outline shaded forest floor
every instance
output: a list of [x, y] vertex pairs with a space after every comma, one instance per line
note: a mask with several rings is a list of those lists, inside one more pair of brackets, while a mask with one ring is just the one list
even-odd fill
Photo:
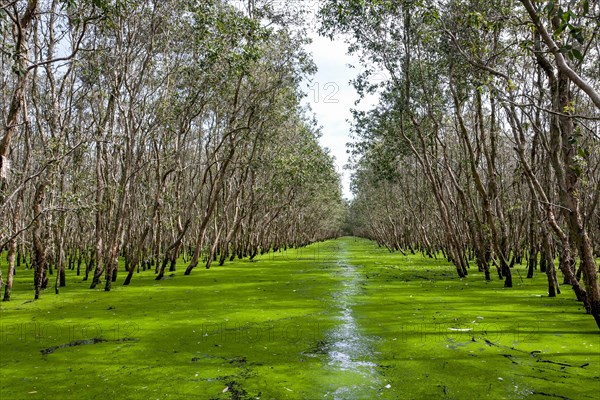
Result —
[[[600, 335], [591, 317], [585, 314], [568, 286], [557, 299], [546, 298], [546, 276], [538, 273], [533, 279], [526, 279], [525, 266], [515, 266], [513, 289], [504, 289], [500, 279], [487, 283], [473, 267], [468, 278], [461, 281], [447, 261], [390, 253], [363, 239], [345, 238], [259, 257], [253, 262], [240, 260], [207, 270], [196, 269], [191, 276], [183, 276], [184, 262], [164, 281], [155, 281], [152, 270], [135, 275], [130, 287], [120, 286], [125, 275], [122, 270], [112, 292], [88, 289], [89, 284], [69, 270], [66, 285], [58, 296], [48, 289], [39, 301], [32, 301], [32, 271], [17, 270], [12, 302], [0, 304], [0, 399], [145, 399], [356, 399], [370, 398], [523, 399], [595, 399], [600, 390]], [[5, 276], [6, 262], [1, 263]]]

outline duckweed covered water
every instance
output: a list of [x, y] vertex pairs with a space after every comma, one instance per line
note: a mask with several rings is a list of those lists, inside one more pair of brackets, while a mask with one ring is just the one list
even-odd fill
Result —
[[47, 290], [40, 301], [32, 301], [32, 271], [18, 269], [12, 302], [0, 304], [0, 399], [362, 399], [371, 398], [396, 399], [440, 398], [453, 399], [596, 399], [600, 390], [600, 336], [591, 317], [584, 314], [568, 286], [557, 299], [546, 298], [544, 274], [525, 280], [525, 267], [515, 266], [515, 288], [504, 290], [502, 280], [486, 283], [473, 267], [468, 278], [460, 280], [446, 261], [389, 253], [366, 239], [344, 238], [256, 258], [256, 262], [238, 261], [208, 270], [196, 269], [191, 276], [183, 276], [184, 262], [173, 275], [157, 283], [151, 270], [136, 275], [130, 287], [114, 286], [112, 293], [92, 289], [72, 273], [59, 296]]

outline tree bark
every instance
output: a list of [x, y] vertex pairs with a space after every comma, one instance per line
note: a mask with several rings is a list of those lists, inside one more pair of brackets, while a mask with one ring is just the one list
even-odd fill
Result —
[[45, 196], [45, 185], [41, 182], [36, 189], [33, 205], [34, 216], [35, 220], [33, 226], [33, 260], [32, 265], [34, 269], [34, 274], [35, 300], [39, 299], [41, 290], [46, 286], [46, 267], [47, 263], [45, 249], [43, 242], [43, 225], [41, 220], [43, 216], [43, 203]]

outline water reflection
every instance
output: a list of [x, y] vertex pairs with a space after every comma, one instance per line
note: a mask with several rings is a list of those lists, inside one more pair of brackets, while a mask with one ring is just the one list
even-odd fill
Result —
[[329, 361], [329, 367], [339, 372], [343, 371], [338, 382], [340, 386], [332, 394], [334, 399], [362, 398], [366, 393], [372, 393], [381, 389], [381, 381], [376, 370], [377, 365], [374, 361], [374, 356], [371, 343], [372, 339], [361, 334], [358, 324], [354, 316], [353, 307], [356, 302], [355, 298], [360, 292], [360, 275], [354, 266], [346, 262], [345, 252], [340, 250], [338, 264], [340, 268], [340, 273], [343, 279], [341, 289], [333, 295], [333, 306], [339, 309], [339, 316], [340, 324], [328, 334], [329, 349], [328, 353]]

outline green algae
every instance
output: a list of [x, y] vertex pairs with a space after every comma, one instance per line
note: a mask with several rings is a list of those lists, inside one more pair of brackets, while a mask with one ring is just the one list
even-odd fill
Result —
[[99, 399], [112, 398], [143, 399], [293, 399], [434, 398], [463, 399], [479, 398], [508, 399], [595, 398], [600, 391], [600, 336], [592, 318], [584, 314], [568, 287], [563, 287], [563, 294], [554, 299], [546, 297], [546, 277], [540, 274], [526, 280], [523, 266], [515, 266], [515, 288], [505, 289], [501, 280], [487, 282], [473, 267], [468, 278], [460, 280], [449, 263], [413, 255], [392, 254], [368, 241], [354, 238], [341, 239], [257, 257], [255, 261], [238, 261], [183, 277], [183, 261], [171, 278], [156, 282], [152, 270], [137, 274], [129, 287], [114, 285], [112, 293], [88, 289], [89, 284], [68, 271], [67, 285], [58, 296], [46, 290], [40, 301], [32, 301], [32, 271], [17, 270], [12, 302], [0, 304], [0, 399]]

